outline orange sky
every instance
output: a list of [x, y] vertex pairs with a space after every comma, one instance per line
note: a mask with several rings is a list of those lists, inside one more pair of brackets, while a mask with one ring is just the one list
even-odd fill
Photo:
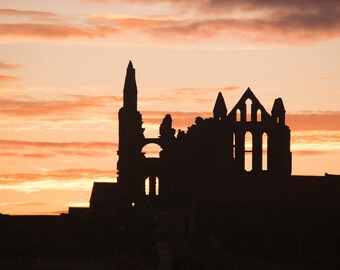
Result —
[[62, 1], [40, 0], [3, 0], [0, 8], [0, 213], [21, 214], [59, 213], [71, 206], [88, 205], [93, 181], [115, 181], [118, 121], [117, 113], [122, 104], [122, 90], [128, 61], [132, 60], [136, 69], [139, 98], [138, 106], [143, 115], [146, 136], [158, 136], [158, 126], [165, 114], [171, 113], [175, 129], [184, 129], [194, 123], [195, 116], [210, 117], [217, 94], [221, 90], [230, 111], [249, 86], [269, 113], [275, 98], [282, 97], [287, 111], [287, 123], [292, 131], [293, 174], [322, 175], [326, 173], [340, 174], [340, 76], [340, 6], [337, 0], [321, 1], [316, 0], [294, 1], [243, 0], [237, 1], [208, 0], [202, 1], [176, 0], [76, 0]]

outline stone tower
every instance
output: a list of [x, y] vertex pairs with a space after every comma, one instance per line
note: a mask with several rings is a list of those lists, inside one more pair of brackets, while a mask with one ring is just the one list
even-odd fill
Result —
[[119, 111], [119, 141], [118, 154], [119, 158], [117, 166], [118, 179], [118, 183], [132, 191], [137, 188], [138, 181], [139, 161], [141, 155], [141, 149], [143, 145], [144, 137], [142, 125], [142, 115], [137, 109], [137, 87], [135, 77], [135, 70], [130, 60], [127, 69], [123, 93], [123, 106]]

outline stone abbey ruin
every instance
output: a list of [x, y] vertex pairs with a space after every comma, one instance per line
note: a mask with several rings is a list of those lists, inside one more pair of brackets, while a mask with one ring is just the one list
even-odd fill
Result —
[[[114, 198], [119, 197], [120, 202], [124, 196], [127, 205], [144, 203], [148, 202], [155, 205], [157, 209], [166, 209], [187, 207], [191, 204], [196, 189], [201, 187], [211, 191], [211, 200], [215, 190], [220, 190], [228, 182], [232, 182], [238, 178], [245, 179], [257, 177], [259, 181], [266, 179], [291, 175], [290, 129], [285, 123], [285, 109], [281, 98], [276, 99], [270, 115], [255, 96], [249, 87], [229, 114], [223, 96], [219, 92], [213, 111], [213, 117], [206, 119], [197, 116], [195, 124], [188, 128], [188, 132], [180, 131], [176, 132], [172, 127], [172, 119], [170, 113], [165, 116], [159, 128], [159, 138], [145, 138], [141, 113], [137, 110], [137, 87], [135, 77], [135, 69], [130, 61], [127, 70], [123, 93], [123, 106], [119, 111], [119, 142], [117, 172], [118, 170], [118, 182], [110, 184], [95, 183], [91, 199], [91, 209], [107, 211], [115, 207]], [[158, 158], [147, 158], [142, 151], [145, 145], [154, 143], [160, 146], [161, 150]], [[250, 158], [250, 169], [246, 170], [245, 161], [247, 154]], [[251, 146], [246, 148], [245, 137], [250, 136]], [[264, 150], [263, 145], [268, 146]]]

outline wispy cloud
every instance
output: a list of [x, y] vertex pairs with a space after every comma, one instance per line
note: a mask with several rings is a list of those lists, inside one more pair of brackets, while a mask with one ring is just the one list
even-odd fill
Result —
[[47, 158], [54, 158], [57, 156], [71, 156], [94, 157], [102, 157], [111, 155], [115, 151], [117, 147], [117, 143], [109, 142], [44, 142], [22, 141], [0, 140], [0, 156], [11, 157], [44, 159]]
[[[96, 109], [96, 120], [107, 119], [114, 120], [118, 116], [111, 112], [104, 111], [108, 108], [112, 108], [115, 106], [121, 106], [122, 100], [122, 96], [96, 96], [74, 95], [64, 95], [61, 99], [51, 100], [38, 100], [25, 96], [14, 96], [10, 95], [8, 96], [0, 97], [0, 115], [6, 116], [11, 118], [34, 117], [43, 117], [44, 121], [51, 121], [55, 123], [64, 121], [69, 122], [81, 121], [83, 115], [78, 113], [86, 111], [88, 115], [85, 119], [89, 120], [89, 115], [92, 109]], [[287, 125], [293, 130], [340, 130], [340, 111], [326, 111], [324, 112], [314, 112], [288, 113], [286, 119]], [[210, 98], [205, 98], [204, 94], [212, 91], [217, 92], [218, 90], [227, 91], [237, 90], [239, 86], [227, 86], [229, 87], [212, 89], [208, 88], [179, 88], [163, 91], [166, 95], [162, 97], [148, 97], [140, 98], [141, 103], [147, 103], [159, 101], [165, 102], [169, 104], [173, 103], [177, 104], [180, 102], [187, 103], [187, 100], [180, 99], [180, 96], [190, 96], [190, 102], [196, 104], [213, 104], [215, 101]], [[198, 116], [205, 118], [212, 116], [212, 112], [198, 112], [158, 111], [142, 110], [144, 123], [160, 123], [165, 114], [172, 113], [173, 120], [180, 128], [184, 128], [194, 123], [194, 119]]]
[[[210, 12], [214, 14], [223, 14], [230, 13], [245, 12], [254, 16], [259, 16], [267, 14], [278, 15], [285, 15], [294, 14], [298, 17], [302, 17], [306, 14], [313, 14], [322, 18], [327, 18], [327, 11], [330, 16], [329, 20], [334, 19], [334, 15], [340, 10], [337, 0], [322, 1], [316, 0], [310, 0], [296, 1], [292, 0], [282, 1], [258, 0], [240, 0], [236, 1], [232, 0], [200, 0], [196, 1], [184, 0], [166, 0], [162, 2], [170, 3], [173, 7], [181, 10], [190, 8], [203, 13]], [[157, 3], [160, 1], [154, 0], [124, 0], [124, 2], [144, 4]], [[108, 3], [113, 2], [117, 2], [117, 0], [109, 1], [97, 0], [97, 2], [104, 2]], [[91, 0], [88, 2], [96, 2], [96, 0]]]
[[67, 191], [88, 192], [91, 190], [94, 181], [105, 182], [116, 182], [116, 171], [112, 170], [101, 170], [88, 168], [86, 169], [73, 169], [50, 171], [39, 174], [18, 173], [16, 174], [0, 174], [0, 190], [9, 192], [12, 191], [19, 193], [25, 192], [26, 193], [44, 191], [51, 193], [51, 192], [62, 191], [66, 193]]
[[[173, 16], [162, 16], [157, 14], [150, 16], [139, 16], [108, 14], [87, 14], [78, 23], [62, 22], [53, 24], [47, 23], [14, 23], [0, 25], [0, 36], [13, 36], [36, 37], [50, 39], [81, 38], [91, 39], [98, 38], [105, 38], [115, 35], [130, 33], [137, 33], [146, 35], [159, 42], [169, 41], [173, 39], [190, 40], [206, 40], [222, 36], [238, 40], [257, 43], [303, 44], [338, 38], [340, 37], [340, 8], [338, 2], [334, 0], [326, 1], [307, 0], [303, 1], [284, 1], [284, 2], [261, 0], [252, 1], [248, 0], [232, 1], [213, 0], [209, 1], [179, 1], [167, 1], [175, 12], [171, 12]], [[5, 14], [19, 14], [27, 16], [50, 17], [57, 14], [40, 11], [2, 10]], [[195, 12], [197, 16], [183, 16], [183, 8], [189, 9]], [[159, 1], [141, 0], [131, 1], [140, 4], [160, 3]]]
[[294, 114], [287, 114], [287, 118], [286, 123], [290, 126], [291, 130], [340, 130], [340, 111], [335, 111], [331, 112], [310, 112]]
[[57, 14], [55, 13], [43, 11], [30, 10], [26, 10], [8, 9], [0, 9], [0, 15], [5, 16], [16, 16], [14, 17], [21, 16], [27, 16], [37, 18], [41, 18], [46, 19], [53, 18], [57, 17]]
[[21, 67], [21, 65], [19, 64], [12, 63], [0, 61], [0, 69], [16, 69]]
[[302, 130], [300, 131], [292, 131], [291, 136], [291, 148], [294, 153], [307, 153], [311, 152], [326, 153], [324, 152], [333, 153], [340, 153], [340, 130]]
[[[87, 181], [82, 179], [83, 182], [88, 182], [89, 189], [57, 189], [51, 186], [51, 189], [47, 189], [49, 184], [54, 184], [52, 183], [47, 183], [43, 181], [38, 181], [36, 187], [40, 185], [44, 184], [43, 189], [38, 190], [32, 186], [30, 189], [29, 183], [13, 184], [12, 186], [6, 185], [10, 188], [0, 188], [0, 213], [13, 214], [13, 215], [28, 214], [40, 215], [57, 214], [61, 212], [67, 212], [67, 207], [75, 202], [86, 202], [88, 203], [90, 196], [92, 181]], [[66, 182], [69, 188], [72, 182]], [[32, 195], [31, 191], [35, 191], [35, 195]], [[80, 185], [80, 181], [75, 183]]]
[[217, 93], [220, 91], [230, 91], [239, 90], [240, 88], [239, 86], [231, 85], [232, 86], [227, 86], [219, 88], [205, 88], [189, 87], [181, 88], [169, 89], [168, 91], [173, 94], [177, 96], [178, 95], [191, 95], [206, 94], [210, 92]]
[[16, 23], [13, 23], [13, 19], [8, 23], [3, 22], [0, 26], [0, 36], [26, 37], [31, 38], [54, 39], [84, 38], [89, 39], [98, 38], [102, 38], [116, 33], [117, 30], [112, 26], [107, 25], [103, 26], [89, 22], [86, 15], [77, 16], [79, 15], [73, 13], [72, 22], [69, 17], [62, 14], [37, 10], [0, 9], [0, 15], [14, 18]]
[[[29, 153], [29, 154], [14, 152], [0, 152], [0, 156], [3, 157], [12, 157], [29, 158], [36, 158], [43, 159], [48, 158], [52, 156], [52, 154], [42, 153]], [[54, 154], [53, 157], [55, 156]]]
[[0, 98], [0, 114], [5, 115], [23, 117], [28, 116], [28, 117], [32, 116], [57, 114], [60, 115], [66, 115], [72, 112], [92, 108], [106, 107], [108, 104], [112, 104], [121, 100], [121, 97], [109, 96], [91, 96], [73, 95], [69, 95], [63, 97], [66, 99], [58, 100], [33, 100], [26, 97], [24, 100], [22, 97], [6, 97]]
[[89, 180], [93, 181], [101, 179], [110, 179], [113, 181], [116, 174], [116, 170], [101, 170], [90, 168], [85, 169], [69, 169], [61, 170], [49, 171], [39, 174], [17, 173], [19, 174], [0, 174], [0, 185], [2, 189], [7, 185], [12, 184], [10, 185], [25, 183], [40, 181], [47, 180], [70, 181], [85, 179], [89, 179]]
[[[340, 34], [339, 26], [340, 20], [328, 23], [320, 22], [320, 25], [308, 23], [307, 21], [312, 21], [314, 17], [308, 18], [304, 18], [299, 21], [294, 20], [291, 16], [281, 17], [276, 17], [271, 18], [267, 17], [266, 19], [260, 18], [252, 18], [248, 19], [238, 18], [212, 18], [190, 19], [177, 19], [172, 20], [166, 19], [134, 18], [130, 17], [122, 18], [106, 18], [108, 24], [118, 25], [120, 29], [132, 30], [149, 35], [158, 40], [166, 38], [167, 39], [180, 38], [189, 39], [209, 39], [223, 35], [237, 39], [255, 43], [267, 43], [300, 44], [311, 43], [323, 40], [339, 38]], [[102, 23], [105, 20], [101, 18]]]
[[[106, 21], [130, 30], [136, 30], [155, 37], [166, 38], [173, 38], [177, 37], [186, 38], [210, 38], [224, 34], [235, 39], [241, 39], [253, 42], [261, 42], [292, 44], [302, 44], [337, 38], [340, 36], [340, 9], [338, 1], [334, 0], [326, 1], [309, 0], [301, 1], [277, 1], [259, 0], [253, 1], [249, 0], [233, 1], [216, 0], [200, 1], [171, 0], [162, 2], [170, 3], [172, 8], [179, 11], [178, 15], [171, 18], [161, 17], [138, 17], [103, 15], [98, 15], [93, 18], [102, 22]], [[182, 10], [190, 10], [196, 12], [198, 16], [186, 18], [180, 15]], [[157, 3], [160, 1], [146, 0], [132, 0], [128, 3], [144, 4]]]
[[293, 150], [293, 156], [297, 155], [300, 156], [319, 156], [326, 155], [339, 154], [339, 152], [338, 151], [320, 150]]
[[80, 26], [69, 24], [43, 24], [21, 23], [15, 24], [0, 24], [0, 36], [14, 36], [33, 37], [51, 39], [79, 38], [89, 38], [89, 39], [106, 37], [117, 32], [118, 31], [114, 27], [106, 26]]
[[19, 148], [36, 148], [34, 147], [43, 148], [63, 148], [61, 149], [69, 148], [86, 149], [86, 150], [90, 149], [103, 148], [110, 148], [116, 146], [116, 144], [109, 142], [49, 142], [27, 141], [22, 141], [4, 140], [0, 140], [0, 148], [4, 149]]
[[0, 75], [0, 82], [9, 82], [16, 81], [20, 78], [14, 76], [10, 76]]

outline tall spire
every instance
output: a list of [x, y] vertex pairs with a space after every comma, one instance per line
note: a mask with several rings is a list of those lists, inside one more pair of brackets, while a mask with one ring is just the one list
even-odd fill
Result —
[[216, 119], [222, 120], [226, 119], [227, 109], [223, 96], [221, 92], [219, 92], [218, 97], [217, 97], [213, 111], [214, 117]]
[[137, 111], [137, 87], [135, 77], [135, 70], [131, 61], [130, 60], [127, 69], [124, 87], [123, 94], [124, 95], [123, 102], [123, 107], [127, 109]]
[[128, 66], [128, 68], [132, 68], [133, 70], [133, 65], [130, 59]]

